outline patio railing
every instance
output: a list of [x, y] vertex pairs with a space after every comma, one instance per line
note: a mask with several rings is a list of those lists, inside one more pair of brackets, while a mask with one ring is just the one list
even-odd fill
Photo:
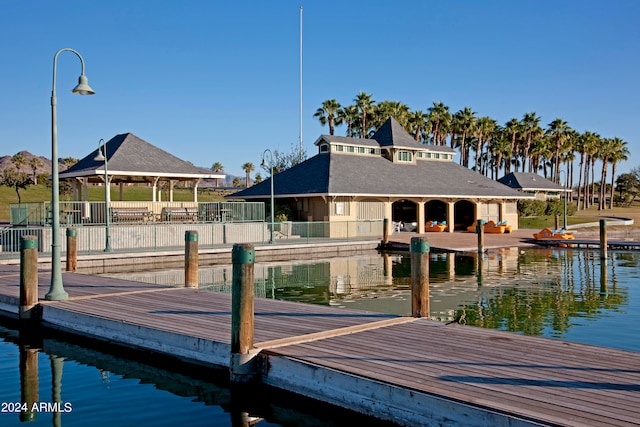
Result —
[[[139, 224], [112, 224], [109, 229], [112, 251], [121, 252], [176, 250], [184, 248], [185, 232], [193, 230], [198, 232], [199, 247], [204, 249], [231, 245], [237, 243], [267, 244], [271, 238], [270, 222], [211, 222], [177, 223], [147, 222]], [[274, 244], [305, 243], [328, 241], [347, 241], [381, 239], [383, 232], [383, 220], [360, 220], [358, 221], [326, 222], [286, 222], [274, 223]], [[0, 258], [19, 258], [21, 237], [25, 235], [34, 235], [38, 237], [38, 251], [42, 254], [51, 254], [52, 229], [48, 227], [7, 227], [0, 230]], [[106, 226], [92, 225], [71, 226], [77, 230], [77, 251], [81, 254], [102, 253], [105, 247]], [[63, 225], [60, 230], [59, 240], [62, 244], [62, 251], [66, 252], [66, 231], [68, 227]]]

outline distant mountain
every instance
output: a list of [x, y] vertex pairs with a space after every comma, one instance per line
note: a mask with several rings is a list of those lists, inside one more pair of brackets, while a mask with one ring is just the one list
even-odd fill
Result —
[[[21, 170], [31, 176], [34, 172], [32, 168], [29, 164], [32, 158], [37, 157], [43, 164], [36, 169], [36, 175], [43, 174], [51, 174], [51, 162], [48, 158], [41, 156], [36, 156], [32, 154], [27, 151], [21, 151], [16, 154], [21, 154], [24, 158], [26, 164], [21, 167]], [[0, 175], [4, 170], [5, 168], [9, 167], [16, 168], [12, 162], [13, 155], [6, 155], [0, 157]], [[59, 162], [59, 171], [63, 171], [67, 169], [65, 165]]]

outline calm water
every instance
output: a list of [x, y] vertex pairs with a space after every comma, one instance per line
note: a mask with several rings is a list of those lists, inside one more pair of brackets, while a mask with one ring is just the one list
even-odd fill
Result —
[[[606, 263], [600, 263], [599, 252], [565, 249], [522, 249], [512, 248], [482, 256], [455, 254], [431, 254], [430, 269], [430, 311], [432, 319], [448, 321], [464, 312], [465, 324], [636, 351], [640, 351], [640, 334], [636, 333], [640, 318], [640, 252], [610, 252]], [[380, 254], [373, 252], [369, 255], [300, 262], [255, 264], [256, 296], [404, 315], [411, 315], [410, 284], [410, 256]], [[232, 271], [231, 265], [199, 267], [200, 288], [231, 293]], [[184, 283], [184, 270], [171, 270], [121, 273], [110, 276], [153, 283], [179, 286]]]
[[[54, 402], [53, 393], [59, 393], [62, 401], [71, 404], [71, 412], [55, 414], [46, 412], [36, 414], [35, 421], [28, 424], [21, 423], [19, 413], [0, 413], [0, 426], [25, 425], [84, 426], [123, 425], [174, 425], [187, 422], [190, 426], [238, 426], [249, 417], [263, 418], [257, 426], [296, 426], [375, 425], [369, 418], [349, 419], [343, 414], [285, 396], [280, 397], [271, 391], [232, 392], [218, 374], [212, 372], [170, 371], [163, 365], [142, 363], [138, 357], [117, 356], [52, 338], [19, 345], [17, 331], [0, 326], [0, 396], [2, 402], [38, 401]], [[565, 340], [640, 351], [640, 335], [637, 330], [640, 313], [640, 253], [610, 253], [606, 263], [600, 263], [598, 252], [565, 250], [511, 249], [479, 258], [475, 255], [431, 254], [430, 271], [430, 312], [433, 319], [447, 321], [462, 313], [467, 324]], [[256, 296], [404, 315], [410, 314], [410, 265], [408, 256], [370, 255], [303, 262], [255, 264]], [[220, 292], [231, 292], [231, 266], [200, 267], [200, 288]], [[125, 278], [161, 284], [182, 284], [184, 279], [183, 269], [113, 275]]]

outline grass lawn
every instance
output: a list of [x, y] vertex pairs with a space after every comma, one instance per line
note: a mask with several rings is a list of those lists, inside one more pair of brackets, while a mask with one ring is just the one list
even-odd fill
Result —
[[[33, 185], [24, 190], [20, 190], [21, 203], [51, 201], [51, 188], [44, 185]], [[7, 222], [10, 220], [9, 209], [9, 204], [18, 204], [18, 198], [14, 189], [4, 186], [0, 186], [0, 222]], [[140, 186], [125, 186], [123, 193], [123, 200], [128, 201], [148, 201], [152, 200], [152, 187]], [[223, 197], [231, 192], [222, 190], [199, 189], [198, 194], [198, 201], [203, 202], [209, 202], [228, 201]], [[88, 186], [88, 201], [104, 201], [104, 187]], [[174, 188], [174, 201], [191, 201], [193, 198], [191, 189], [181, 188]], [[111, 188], [111, 201], [119, 200], [119, 188]], [[60, 196], [61, 201], [71, 200], [70, 196]], [[164, 201], [168, 199], [166, 192], [162, 196]]]
[[[609, 217], [617, 217], [634, 219], [634, 224], [630, 227], [640, 228], [640, 202], [635, 202], [629, 207], [616, 207], [609, 209], [598, 211], [597, 206], [584, 210], [578, 211], [575, 215], [566, 217], [568, 225], [580, 224], [584, 223], [597, 222], [601, 219]], [[519, 228], [533, 229], [554, 228], [556, 219], [552, 216], [541, 216], [539, 217], [521, 217], [519, 220]], [[562, 226], [564, 217], [560, 215], [558, 223], [561, 228]]]

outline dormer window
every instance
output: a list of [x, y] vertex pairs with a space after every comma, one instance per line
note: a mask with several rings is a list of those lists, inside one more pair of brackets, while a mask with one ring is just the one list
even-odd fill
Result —
[[319, 151], [322, 153], [324, 153], [329, 151], [329, 145], [327, 144], [322, 144], [321, 146], [320, 144]]
[[412, 162], [413, 160], [412, 153], [408, 151], [399, 151], [398, 154], [398, 161], [403, 162]]

